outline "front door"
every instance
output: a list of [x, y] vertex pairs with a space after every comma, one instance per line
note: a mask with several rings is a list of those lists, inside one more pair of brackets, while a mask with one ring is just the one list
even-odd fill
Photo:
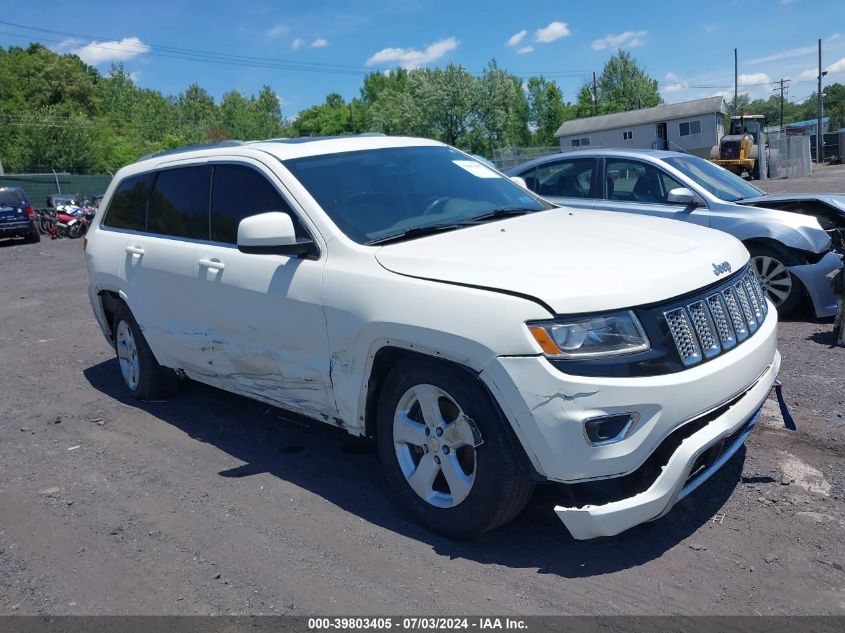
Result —
[[591, 208], [595, 205], [596, 191], [597, 160], [593, 158], [570, 158], [545, 163], [519, 174], [525, 181], [529, 189], [556, 204], [572, 207], [585, 208]]
[[301, 413], [326, 419], [336, 417], [337, 413], [331, 393], [329, 376], [330, 356], [325, 318], [321, 300], [322, 274], [325, 258], [315, 259], [241, 253], [236, 247], [238, 222], [245, 217], [271, 211], [291, 213], [298, 234], [306, 235], [305, 229], [273, 181], [275, 177], [260, 162], [215, 164], [213, 168], [211, 203], [211, 241], [197, 246], [195, 270], [199, 279], [197, 309], [201, 313], [206, 335], [205, 365], [201, 380], [235, 392], [251, 396]]
[[605, 158], [604, 199], [597, 203], [596, 208], [661, 217], [690, 222], [705, 226], [709, 226], [709, 210], [705, 207], [689, 206], [667, 203], [668, 191], [685, 186], [656, 166], [646, 162], [628, 159]]
[[656, 149], [664, 150], [668, 149], [668, 145], [667, 122], [658, 122], [656, 125], [656, 134], [657, 136]]

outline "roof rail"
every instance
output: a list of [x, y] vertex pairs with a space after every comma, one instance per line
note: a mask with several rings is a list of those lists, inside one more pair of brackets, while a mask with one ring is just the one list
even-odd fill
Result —
[[169, 155], [204, 149], [227, 147], [244, 145], [245, 141], [235, 140], [226, 140], [217, 142], [184, 146], [168, 150], [163, 150], [145, 155], [139, 158], [136, 162], [141, 161], [155, 157], [160, 157]]
[[383, 133], [377, 132], [365, 132], [361, 133], [317, 136], [289, 137], [285, 137], [269, 139], [257, 142], [275, 142], [293, 144], [297, 144], [328, 140], [346, 139], [360, 137], [382, 137], [387, 136]]

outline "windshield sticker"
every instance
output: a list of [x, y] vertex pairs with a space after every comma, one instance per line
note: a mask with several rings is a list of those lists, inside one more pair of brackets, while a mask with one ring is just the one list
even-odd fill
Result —
[[500, 175], [486, 166], [474, 160], [453, 160], [452, 162], [470, 173], [480, 178], [500, 178]]

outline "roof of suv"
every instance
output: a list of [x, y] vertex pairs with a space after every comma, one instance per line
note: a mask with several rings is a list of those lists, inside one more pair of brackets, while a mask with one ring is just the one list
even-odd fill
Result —
[[388, 136], [381, 134], [367, 133], [354, 135], [315, 137], [283, 138], [254, 141], [246, 141], [230, 140], [214, 143], [181, 147], [144, 156], [135, 163], [173, 158], [192, 158], [191, 154], [208, 156], [229, 154], [240, 149], [257, 149], [271, 154], [282, 160], [306, 156], [370, 149], [427, 145], [432, 146], [443, 144], [429, 139], [394, 136]]

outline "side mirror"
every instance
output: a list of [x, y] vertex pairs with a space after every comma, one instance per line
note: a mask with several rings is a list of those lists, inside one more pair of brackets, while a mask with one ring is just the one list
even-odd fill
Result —
[[528, 189], [527, 183], [526, 183], [525, 179], [519, 176], [511, 176], [510, 179], [511, 180], [518, 185], [526, 189]]
[[287, 213], [277, 212], [268, 212], [244, 218], [238, 225], [237, 244], [239, 251], [249, 254], [268, 254], [301, 257], [314, 253], [316, 249], [313, 240], [306, 238], [297, 238], [291, 217]]
[[667, 195], [666, 201], [668, 204], [672, 204], [688, 206], [699, 206], [698, 200], [693, 192], [687, 188], [683, 187], [679, 187], [669, 191]]

